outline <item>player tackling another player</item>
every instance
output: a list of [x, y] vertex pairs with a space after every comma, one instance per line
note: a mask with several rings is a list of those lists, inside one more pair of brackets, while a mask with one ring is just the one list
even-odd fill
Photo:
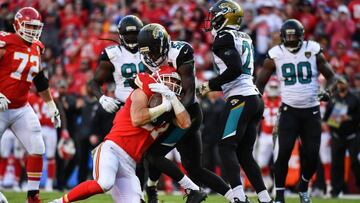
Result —
[[[173, 110], [175, 114], [174, 123], [181, 128], [188, 128], [191, 122], [189, 114], [179, 100], [181, 89], [179, 85], [181, 80], [174, 68], [167, 66], [162, 66], [160, 71], [153, 75], [146, 73], [141, 73], [136, 76], [135, 83], [139, 88], [135, 89], [127, 99], [123, 108], [117, 112], [116, 116], [113, 122], [113, 126], [109, 134], [105, 137], [105, 141], [96, 148], [93, 159], [94, 166], [93, 173], [94, 179], [81, 183], [61, 198], [53, 201], [53, 203], [63, 203], [72, 202], [88, 198], [93, 195], [109, 191], [112, 187], [112, 196], [115, 202], [128, 203], [137, 203], [141, 201], [141, 189], [139, 180], [135, 174], [136, 162], [140, 161], [143, 154], [160, 135], [168, 128], [170, 120], [165, 121], [157, 126], [150, 124], [164, 113]], [[148, 106], [150, 98], [155, 93], [160, 93], [162, 96], [162, 102], [160, 105], [153, 107]], [[161, 78], [167, 78], [165, 83]]]
[[14, 24], [15, 33], [0, 32], [0, 130], [0, 136], [9, 128], [21, 142], [25, 148], [28, 154], [26, 168], [28, 180], [27, 186], [28, 188], [27, 203], [39, 203], [39, 187], [42, 170], [43, 160], [42, 156], [45, 152], [45, 148], [41, 130], [41, 126], [37, 116], [28, 103], [28, 94], [31, 85], [33, 82], [39, 94], [44, 100], [49, 110], [49, 115], [56, 128], [61, 125], [59, 112], [50, 94], [48, 79], [44, 76], [44, 72], [41, 66], [40, 56], [44, 50], [44, 46], [39, 40], [42, 30], [43, 25], [41, 16], [37, 10], [31, 7], [24, 7], [15, 14]]

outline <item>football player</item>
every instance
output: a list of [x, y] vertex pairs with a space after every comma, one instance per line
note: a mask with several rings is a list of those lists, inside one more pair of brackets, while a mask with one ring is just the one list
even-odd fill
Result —
[[28, 154], [26, 168], [28, 180], [27, 188], [28, 186], [27, 202], [40, 202], [39, 195], [39, 184], [42, 171], [42, 156], [45, 151], [44, 142], [42, 136], [40, 123], [31, 106], [27, 103], [28, 99], [28, 94], [31, 84], [34, 83], [39, 94], [44, 100], [49, 110], [49, 115], [55, 127], [60, 127], [61, 123], [59, 112], [51, 96], [48, 83], [48, 79], [44, 76], [44, 72], [41, 67], [40, 55], [44, 50], [44, 46], [39, 40], [42, 31], [43, 25], [40, 13], [35, 9], [31, 7], [24, 7], [18, 11], [15, 16], [13, 25], [16, 33], [0, 32], [0, 130], [1, 136], [8, 127], [11, 130], [24, 146]]
[[319, 151], [321, 135], [321, 118], [320, 114], [318, 92], [319, 86], [318, 81], [318, 77], [320, 73], [327, 79], [327, 89], [319, 96], [324, 99], [328, 98], [329, 94], [335, 85], [337, 78], [323, 54], [320, 46], [317, 42], [304, 40], [304, 27], [300, 22], [294, 19], [289, 19], [283, 23], [280, 34], [281, 40], [281, 44], [275, 46], [268, 51], [268, 56], [264, 63], [264, 67], [260, 72], [256, 83], [260, 90], [262, 92], [269, 78], [275, 72], [281, 83], [281, 92], [282, 104], [280, 108], [280, 112], [277, 142], [279, 148], [277, 156], [275, 154], [275, 172], [276, 202], [284, 202], [285, 181], [288, 169], [288, 162], [297, 137], [300, 136], [303, 150], [304, 162], [301, 173], [301, 179], [298, 186], [300, 201], [303, 203], [311, 203], [308, 191], [308, 183], [315, 171], [318, 164]]
[[269, 81], [265, 89], [265, 93], [263, 97], [265, 106], [263, 115], [264, 119], [261, 122], [261, 131], [260, 135], [257, 140], [258, 144], [256, 159], [261, 169], [265, 185], [270, 189], [273, 185], [273, 181], [270, 172], [269, 164], [273, 155], [273, 137], [272, 135], [274, 126], [276, 125], [278, 113], [279, 108], [281, 103], [280, 94], [280, 85], [278, 80], [275, 77]]
[[[170, 37], [164, 27], [159, 24], [148, 24], [141, 29], [138, 36], [139, 49], [143, 63], [152, 71], [156, 73], [157, 70], [160, 65], [169, 65], [175, 68], [181, 79], [181, 85], [183, 89], [182, 96], [182, 102], [190, 114], [192, 123], [190, 128], [184, 130], [172, 125], [162, 138], [155, 142], [153, 146], [149, 148], [146, 159], [149, 161], [149, 178], [147, 191], [149, 199], [149, 203], [157, 202], [156, 188], [156, 184], [162, 172], [169, 176], [179, 183], [190, 182], [187, 178], [175, 164], [169, 160], [165, 158], [166, 154], [176, 147], [180, 153], [182, 163], [191, 178], [196, 182], [200, 182], [215, 191], [226, 197], [230, 200], [232, 192], [228, 186], [222, 179], [203, 167], [202, 162], [202, 144], [199, 129], [202, 122], [202, 114], [200, 106], [195, 96], [195, 73], [193, 49], [187, 42], [181, 41], [171, 41]], [[194, 196], [195, 201], [200, 201], [206, 198], [206, 194], [203, 191], [193, 190], [188, 192]]]
[[[141, 189], [139, 180], [135, 174], [136, 162], [140, 161], [143, 154], [152, 143], [167, 129], [169, 125], [168, 121], [155, 127], [150, 123], [163, 114], [173, 109], [175, 116], [175, 122], [181, 129], [190, 127], [190, 116], [178, 99], [181, 89], [179, 83], [181, 79], [172, 67], [163, 66], [157, 75], [169, 78], [167, 82], [160, 80], [160, 77], [155, 78], [147, 73], [141, 73], [136, 76], [135, 82], [138, 87], [131, 93], [122, 109], [118, 111], [114, 120], [112, 129], [109, 134], [105, 137], [105, 141], [97, 147], [93, 158], [94, 166], [93, 172], [94, 180], [86, 181], [77, 186], [61, 198], [53, 201], [53, 203], [67, 203], [85, 199], [96, 194], [107, 192], [112, 188], [112, 196], [115, 202], [122, 203], [139, 203], [141, 198]], [[160, 93], [162, 96], [162, 103], [154, 107], [148, 107], [149, 100], [154, 93]]]
[[[134, 77], [137, 73], [144, 72], [145, 68], [140, 59], [140, 55], [138, 50], [137, 37], [138, 33], [143, 26], [142, 21], [137, 17], [132, 15], [128, 15], [121, 19], [118, 25], [118, 31], [121, 45], [107, 47], [101, 54], [94, 78], [91, 84], [93, 92], [98, 99], [103, 108], [109, 113], [113, 113], [117, 111], [121, 105], [121, 103], [124, 103], [133, 89], [130, 85], [127, 79]], [[115, 94], [115, 98], [104, 95], [101, 88], [104, 83], [114, 80], [116, 85]]]
[[236, 2], [229, 0], [220, 0], [209, 9], [209, 16], [207, 28], [214, 35], [214, 39], [212, 48], [215, 65], [219, 70], [220, 75], [204, 83], [200, 87], [200, 91], [203, 95], [211, 91], [223, 91], [226, 102], [224, 109], [220, 117], [221, 139], [219, 142], [219, 151], [224, 169], [225, 175], [232, 188], [234, 197], [234, 202], [249, 202], [242, 185], [240, 175], [240, 164], [258, 196], [259, 202], [272, 202], [263, 181], [260, 169], [253, 156], [253, 148], [257, 135], [257, 131], [264, 109], [264, 105], [259, 92], [253, 83], [254, 61], [254, 49], [252, 44], [252, 40], [246, 33], [239, 31], [243, 15], [243, 9]]

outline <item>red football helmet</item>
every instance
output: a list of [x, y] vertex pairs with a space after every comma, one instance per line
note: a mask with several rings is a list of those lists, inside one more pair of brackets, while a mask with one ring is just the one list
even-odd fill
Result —
[[42, 31], [43, 25], [41, 16], [39, 12], [35, 9], [31, 7], [24, 7], [19, 10], [15, 15], [14, 21], [13, 25], [16, 32], [21, 38], [30, 43], [32, 43], [34, 39], [35, 40], [39, 40]]
[[158, 83], [163, 83], [178, 96], [180, 96], [182, 89], [181, 84], [180, 86], [181, 80], [181, 78], [179, 74], [177, 73], [175, 68], [170, 66], [160, 66], [160, 70], [154, 73], [154, 79], [155, 77]]

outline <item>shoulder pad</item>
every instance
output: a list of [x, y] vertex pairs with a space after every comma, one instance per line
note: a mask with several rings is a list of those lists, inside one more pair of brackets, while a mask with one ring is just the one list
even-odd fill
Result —
[[321, 48], [320, 44], [314, 41], [310, 40], [308, 41], [304, 41], [305, 44], [306, 42], [306, 49], [314, 53], [315, 54], [317, 54], [321, 52]]
[[106, 46], [105, 50], [110, 60], [115, 59], [113, 58], [119, 57], [122, 51], [120, 46], [118, 45], [115, 45], [107, 47]]
[[268, 55], [270, 59], [274, 59], [278, 58], [278, 57], [283, 55], [283, 51], [281, 45], [277, 45], [273, 47], [268, 51]]
[[41, 41], [37, 40], [33, 40], [32, 43], [33, 44], [39, 47], [40, 50], [40, 54], [41, 52], [43, 54], [45, 50], [45, 46], [44, 45]]
[[214, 50], [218, 49], [231, 47], [235, 47], [234, 40], [235, 38], [232, 32], [230, 31], [224, 30], [218, 33], [217, 34], [214, 40], [212, 48]]
[[134, 81], [137, 86], [144, 91], [146, 95], [150, 96], [152, 93], [149, 87], [149, 84], [156, 83], [156, 81], [150, 74], [146, 73], [140, 73], [136, 75], [136, 77]]

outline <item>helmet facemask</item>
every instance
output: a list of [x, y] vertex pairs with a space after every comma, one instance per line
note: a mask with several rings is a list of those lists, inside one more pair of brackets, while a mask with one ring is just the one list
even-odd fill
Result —
[[297, 34], [295, 29], [287, 29], [286, 28], [284, 36], [280, 36], [282, 37], [282, 41], [285, 47], [291, 52], [295, 52], [299, 50], [301, 48], [303, 40], [303, 34], [302, 36]]
[[[21, 22], [17, 19], [15, 19], [15, 23], [14, 27], [16, 32], [21, 38], [30, 43], [32, 43], [34, 39], [35, 40], [39, 40], [40, 37], [42, 32], [43, 24], [42, 22], [38, 20], [24, 21]], [[17, 30], [16, 28], [17, 26]]]
[[158, 76], [157, 75], [156, 79], [158, 83], [162, 83], [168, 87], [169, 89], [175, 93], [175, 95], [179, 97], [181, 94], [182, 90], [181, 83], [181, 79], [179, 75], [175, 72], [166, 74], [159, 74], [159, 72], [157, 72]]
[[121, 42], [124, 46], [130, 50], [134, 50], [137, 49], [138, 45], [137, 40], [138, 31], [133, 31], [135, 32], [128, 32], [123, 34], [119, 34], [119, 37]]
[[141, 55], [141, 59], [144, 64], [153, 72], [159, 70], [159, 67], [167, 58], [168, 53], [169, 49], [169, 43], [165, 45], [164, 44], [164, 40], [161, 40], [159, 47], [156, 48], [151, 51], [152, 50], [148, 47], [141, 47], [139, 50]]

